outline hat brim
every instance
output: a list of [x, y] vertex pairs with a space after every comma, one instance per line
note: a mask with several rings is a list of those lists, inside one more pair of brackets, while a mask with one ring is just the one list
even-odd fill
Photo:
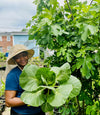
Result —
[[8, 64], [15, 65], [16, 64], [14, 59], [12, 58], [22, 52], [26, 51], [27, 53], [28, 51], [28, 58], [31, 58], [34, 54], [34, 50], [32, 49], [28, 50], [24, 50], [20, 51], [15, 55], [14, 55], [7, 60]]

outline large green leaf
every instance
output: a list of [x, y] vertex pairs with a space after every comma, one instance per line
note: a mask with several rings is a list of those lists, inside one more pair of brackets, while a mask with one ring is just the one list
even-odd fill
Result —
[[51, 34], [56, 35], [54, 36], [62, 35], [64, 33], [65, 34], [69, 34], [69, 33], [63, 30], [60, 25], [56, 24], [57, 25], [51, 25]]
[[76, 97], [79, 93], [81, 89], [81, 82], [75, 77], [71, 75], [71, 76], [67, 82], [67, 84], [72, 84], [73, 90], [71, 92], [69, 97], [71, 98]]
[[53, 67], [49, 70], [55, 72], [56, 76], [59, 74], [60, 68], [58, 67]]
[[62, 83], [67, 81], [69, 78], [71, 74], [70, 65], [67, 63], [64, 64], [60, 67], [52, 67], [50, 70], [54, 72], [55, 72], [56, 76], [56, 82], [58, 82], [62, 84]]
[[88, 79], [91, 77], [90, 70], [87, 64], [87, 62], [88, 61], [84, 60], [81, 70], [82, 76], [87, 78]]
[[20, 81], [20, 85], [24, 90], [29, 91], [33, 91], [37, 89], [39, 85], [39, 83], [38, 78], [37, 80], [35, 75], [37, 71], [39, 68], [38, 66], [34, 65], [26, 65], [22, 72], [20, 76], [20, 80], [18, 81]]
[[97, 33], [95, 32], [98, 32], [98, 26], [88, 25], [87, 26], [89, 30], [92, 35]]
[[71, 74], [71, 72], [70, 65], [68, 63], [64, 63], [66, 64], [63, 64], [60, 68], [59, 72], [57, 76], [57, 81], [62, 84], [62, 83], [66, 82], [69, 78]]
[[69, 85], [65, 84], [63, 85], [62, 85], [57, 88], [56, 89], [55, 94], [51, 95], [48, 96], [47, 101], [51, 106], [58, 107], [62, 105], [66, 102], [66, 100], [69, 96], [73, 88], [72, 85], [68, 84]]
[[87, 27], [84, 27], [84, 30], [81, 36], [81, 39], [84, 41], [87, 39], [89, 31]]
[[87, 38], [89, 34], [95, 35], [94, 34], [98, 31], [98, 27], [97, 26], [89, 25], [85, 23], [83, 25], [83, 29], [82, 27], [83, 31], [81, 37], [81, 38], [84, 42]]
[[21, 96], [21, 100], [25, 103], [29, 105], [37, 107], [41, 105], [45, 102], [45, 98], [43, 94], [41, 93], [43, 93], [43, 89], [40, 90], [36, 92], [32, 92], [24, 91]]
[[40, 23], [39, 22], [37, 26], [40, 28], [44, 25], [48, 24], [49, 26], [51, 24], [51, 20], [50, 20], [47, 18], [43, 18]]
[[43, 103], [41, 106], [42, 110], [45, 112], [52, 111], [53, 109], [53, 108], [50, 104], [46, 102], [47, 103]]
[[56, 24], [57, 25], [51, 25], [51, 31], [55, 36], [59, 36], [58, 35], [62, 34], [61, 31], [61, 27], [60, 26]]
[[98, 51], [95, 55], [95, 60], [97, 64], [100, 64], [100, 51]]

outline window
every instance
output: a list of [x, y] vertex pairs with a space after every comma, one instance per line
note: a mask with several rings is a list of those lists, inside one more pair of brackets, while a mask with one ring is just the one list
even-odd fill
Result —
[[7, 36], [7, 41], [10, 41], [10, 36]]
[[0, 36], [0, 41], [2, 41], [2, 36]]
[[0, 52], [3, 52], [3, 49], [0, 45]]
[[7, 46], [7, 50], [10, 50], [11, 46]]

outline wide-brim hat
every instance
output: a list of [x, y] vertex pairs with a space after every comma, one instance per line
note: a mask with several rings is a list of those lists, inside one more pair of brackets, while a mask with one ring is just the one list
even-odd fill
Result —
[[15, 45], [12, 47], [11, 48], [9, 51], [9, 54], [7, 60], [8, 64], [15, 65], [16, 64], [14, 59], [12, 58], [22, 52], [26, 51], [27, 53], [28, 51], [28, 58], [31, 58], [34, 54], [34, 50], [32, 49], [26, 49], [28, 48], [23, 45], [19, 44], [18, 44], [16, 45]]

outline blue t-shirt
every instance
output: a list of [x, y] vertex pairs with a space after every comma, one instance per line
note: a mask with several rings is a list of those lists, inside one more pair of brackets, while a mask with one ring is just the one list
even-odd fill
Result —
[[[22, 93], [24, 90], [20, 87], [19, 82], [19, 77], [22, 71], [17, 67], [15, 67], [15, 68], [11, 70], [7, 76], [6, 81], [5, 90], [10, 90], [17, 91], [16, 97], [20, 97]], [[15, 107], [11, 107], [13, 111], [14, 110], [16, 113], [28, 115], [29, 114], [38, 114], [40, 111], [41, 113], [41, 111], [40, 107], [35, 107], [24, 105], [23, 106]]]

